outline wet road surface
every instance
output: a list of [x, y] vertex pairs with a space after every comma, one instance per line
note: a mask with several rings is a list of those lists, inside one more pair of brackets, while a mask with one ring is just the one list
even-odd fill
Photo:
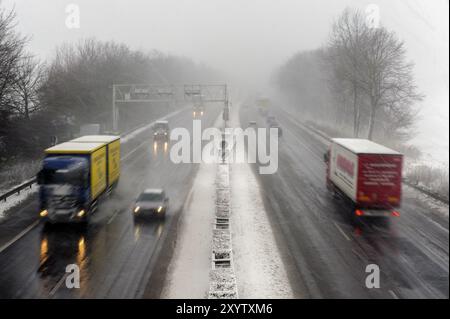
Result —
[[[151, 131], [122, 147], [122, 171], [119, 185], [112, 195], [104, 199], [87, 228], [78, 227], [73, 225], [55, 225], [49, 226], [37, 221], [37, 201], [35, 195], [16, 210], [0, 227], [3, 237], [16, 235], [19, 230], [35, 225], [17, 240], [0, 252], [0, 298], [140, 298], [145, 290], [162, 242], [168, 236], [167, 229], [181, 212], [181, 208], [190, 189], [191, 181], [197, 169], [196, 164], [173, 164], [169, 158], [169, 147], [165, 152], [163, 143], [154, 148]], [[149, 218], [134, 220], [132, 213], [132, 206], [136, 197], [143, 188], [165, 188], [170, 201], [168, 211], [164, 220]], [[185, 127], [192, 132], [192, 116], [189, 108], [169, 119], [170, 128]], [[80, 269], [80, 289], [67, 289], [66, 284], [67, 275], [66, 266], [70, 264], [77, 264]], [[211, 126], [219, 114], [218, 108], [213, 107], [203, 116], [202, 125]], [[3, 238], [3, 244], [11, 238]]]
[[[376, 219], [354, 219], [346, 202], [334, 197], [327, 191], [325, 183], [325, 165], [323, 161], [323, 154], [326, 150], [326, 145], [303, 126], [292, 116], [280, 109], [275, 114], [283, 130], [279, 146], [279, 168], [275, 175], [258, 175], [264, 191], [266, 209], [274, 227], [279, 248], [282, 252], [295, 291], [310, 298], [449, 298], [449, 280], [448, 247], [449, 243], [448, 220], [417, 198], [417, 192], [406, 187], [403, 190], [403, 200], [400, 217], [395, 217]], [[242, 127], [247, 127], [249, 121], [257, 121], [259, 127], [265, 127], [265, 118], [253, 107], [241, 108], [240, 114]], [[370, 264], [376, 264], [380, 267], [381, 277], [379, 289], [367, 289], [365, 283], [367, 274], [365, 267]]]

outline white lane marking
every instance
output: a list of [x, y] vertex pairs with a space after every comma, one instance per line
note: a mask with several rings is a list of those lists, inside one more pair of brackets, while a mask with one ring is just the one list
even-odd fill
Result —
[[395, 294], [396, 293], [392, 290], [387, 291], [391, 294], [394, 299], [401, 299]]
[[61, 286], [62, 284], [65, 280], [68, 275], [68, 273], [65, 273], [62, 277], [57, 283], [54, 288], [50, 291], [49, 296], [53, 296], [56, 292]]
[[108, 221], [107, 224], [107, 225], [111, 224], [111, 223], [118, 214], [120, 210], [115, 210], [115, 211]]
[[333, 223], [335, 226], [344, 237], [349, 241], [351, 241], [351, 240], [342, 229], [336, 222], [333, 222]]
[[39, 224], [40, 220], [37, 220], [34, 222], [21, 232], [8, 242], [2, 247], [0, 249], [0, 254], [9, 247], [24, 236], [30, 231], [34, 228]]

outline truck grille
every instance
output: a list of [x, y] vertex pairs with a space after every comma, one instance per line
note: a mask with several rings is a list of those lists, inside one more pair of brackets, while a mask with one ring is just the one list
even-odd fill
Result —
[[72, 196], [69, 196], [53, 195], [50, 201], [50, 206], [57, 209], [63, 209], [72, 208], [76, 206], [77, 202], [76, 198]]

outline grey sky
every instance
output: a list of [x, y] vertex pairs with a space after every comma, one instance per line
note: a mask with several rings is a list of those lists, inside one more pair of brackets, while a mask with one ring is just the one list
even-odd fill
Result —
[[[372, 1], [350, 0], [165, 0], [62, 0], [3, 0], [3, 5], [16, 7], [21, 33], [33, 36], [29, 50], [43, 58], [51, 56], [56, 45], [86, 37], [125, 42], [132, 47], [147, 50], [156, 49], [166, 52], [187, 56], [222, 70], [245, 83], [263, 87], [267, 82], [271, 72], [287, 58], [298, 51], [317, 48], [325, 43], [333, 20], [347, 6], [363, 9], [370, 3], [378, 4], [381, 11], [381, 23], [393, 30], [405, 41], [409, 56], [416, 64], [415, 70], [419, 87], [428, 96], [423, 104], [416, 143], [448, 163], [448, 124], [449, 120], [448, 97], [448, 74], [449, 0], [384, 0]], [[69, 29], [65, 27], [65, 7], [71, 3], [78, 4], [80, 8], [81, 29]]]

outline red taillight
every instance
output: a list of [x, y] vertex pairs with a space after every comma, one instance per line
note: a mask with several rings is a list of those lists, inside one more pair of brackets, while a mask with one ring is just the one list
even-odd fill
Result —
[[363, 216], [364, 214], [362, 210], [356, 210], [355, 212], [356, 216]]
[[393, 211], [392, 214], [392, 216], [396, 217], [400, 217], [400, 213], [397, 211]]

